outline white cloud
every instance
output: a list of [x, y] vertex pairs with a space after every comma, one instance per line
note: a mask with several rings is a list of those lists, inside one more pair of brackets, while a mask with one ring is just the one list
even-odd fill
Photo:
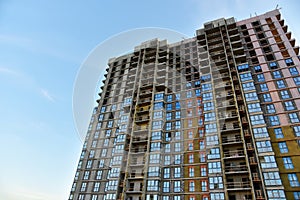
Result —
[[42, 88], [40, 89], [42, 90], [40, 90], [43, 97], [44, 97], [51, 102], [55, 102], [55, 99], [53, 95], [52, 95], [46, 90]]

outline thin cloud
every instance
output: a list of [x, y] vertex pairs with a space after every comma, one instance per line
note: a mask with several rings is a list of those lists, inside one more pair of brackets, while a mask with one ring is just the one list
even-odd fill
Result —
[[55, 98], [52, 96], [54, 95], [52, 95], [46, 90], [42, 88], [41, 91], [42, 96], [44, 97], [51, 102], [55, 103], [53, 102], [55, 102]]

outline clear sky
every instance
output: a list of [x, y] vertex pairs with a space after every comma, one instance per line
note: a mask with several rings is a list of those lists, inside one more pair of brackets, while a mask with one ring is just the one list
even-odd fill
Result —
[[193, 0], [154, 0], [150, 1], [124, 0], [101, 1], [97, 0], [80, 1], [38, 0], [34, 1], [0, 0], [0, 114], [0, 154], [1, 158], [0, 195], [0, 200], [63, 200], [67, 199], [75, 172], [82, 145], [76, 131], [72, 110], [72, 98], [73, 86], [76, 76], [81, 64], [93, 48], [106, 39], [121, 32], [135, 28], [150, 27], [158, 27], [172, 29], [192, 37], [197, 29], [202, 27], [205, 22], [223, 17], [234, 17], [239, 20], [274, 9], [279, 3], [282, 15], [296, 39], [300, 39], [299, 14], [300, 1], [296, 0], [285, 1], [261, 0], [244, 1], [240, 0], [211, 0], [207, 1]]

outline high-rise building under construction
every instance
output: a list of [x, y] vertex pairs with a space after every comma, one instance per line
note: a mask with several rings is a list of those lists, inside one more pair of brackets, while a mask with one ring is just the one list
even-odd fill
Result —
[[166, 40], [153, 39], [135, 47], [133, 53], [110, 59], [97, 106], [93, 113], [85, 140], [69, 198], [71, 200], [207, 200], [268, 200], [300, 199], [300, 74], [299, 47], [295, 47], [295, 42], [282, 18], [278, 9], [238, 22], [233, 18], [215, 20], [204, 24], [203, 28], [196, 31], [196, 36], [170, 45]]

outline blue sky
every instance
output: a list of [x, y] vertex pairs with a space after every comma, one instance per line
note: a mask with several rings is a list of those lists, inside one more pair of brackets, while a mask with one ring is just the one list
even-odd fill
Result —
[[77, 134], [72, 111], [72, 99], [73, 85], [78, 71], [83, 61], [98, 44], [115, 34], [135, 28], [150, 27], [158, 27], [172, 29], [192, 37], [196, 29], [201, 28], [203, 23], [222, 17], [234, 17], [239, 20], [274, 9], [278, 3], [281, 8], [282, 15], [296, 39], [300, 39], [299, 23], [297, 17], [299, 5], [299, 0], [287, 1], [255, 0], [251, 1], [233, 0], [224, 1], [214, 0], [207, 1], [191, 0], [182, 1], [176, 0], [159, 1], [155, 0], [145, 2], [133, 0], [123, 1], [119, 0], [107, 1], [92, 0], [86, 1], [60, 1], [56, 0], [48, 1], [32, 1], [0, 0], [0, 89], [1, 93], [0, 116], [0, 153], [2, 160], [0, 167], [1, 174], [0, 181], [0, 199], [11, 200], [33, 200], [37, 199], [46, 200], [58, 200], [67, 199], [74, 175], [82, 144]]

